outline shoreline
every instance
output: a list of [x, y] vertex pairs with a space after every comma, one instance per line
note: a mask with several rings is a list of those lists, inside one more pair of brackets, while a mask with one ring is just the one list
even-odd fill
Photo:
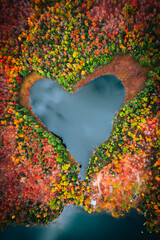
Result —
[[[20, 102], [22, 105], [24, 107], [29, 110], [30, 114], [32, 115], [41, 126], [44, 129], [50, 133], [53, 134], [40, 120], [32, 111], [32, 108], [30, 104], [30, 90], [34, 83], [39, 80], [43, 78], [43, 77], [39, 75], [36, 72], [32, 72], [28, 77], [24, 78], [24, 80], [21, 87], [20, 92]], [[77, 161], [75, 160], [74, 156], [72, 156], [68, 150], [67, 150], [71, 164], [75, 164], [79, 165]]]
[[[104, 75], [115, 75], [122, 83], [125, 89], [126, 93], [125, 99], [123, 104], [122, 105], [122, 106], [127, 102], [132, 99], [137, 95], [137, 93], [143, 89], [145, 85], [145, 81], [147, 80], [147, 73], [149, 69], [149, 67], [144, 67], [140, 66], [138, 62], [132, 56], [128, 54], [123, 54], [125, 55], [120, 54], [115, 57], [110, 63], [104, 65], [98, 69], [93, 73], [89, 73], [85, 78], [81, 80], [75, 85], [74, 89], [71, 93], [78, 91], [78, 89], [82, 87], [91, 81]], [[53, 134], [40, 120], [32, 111], [32, 108], [30, 104], [30, 90], [34, 83], [39, 80], [44, 78], [46, 78], [40, 75], [39, 76], [36, 72], [32, 72], [28, 77], [24, 78], [24, 80], [22, 83], [20, 91], [20, 102], [23, 106], [24, 107], [29, 110], [30, 114], [35, 118], [44, 129], [52, 134]], [[75, 164], [79, 165], [79, 164], [74, 157], [70, 154], [68, 150], [67, 151], [69, 154], [70, 160], [72, 164]], [[114, 120], [113, 122], [112, 128], [111, 135], [112, 133], [114, 124]], [[104, 141], [105, 143], [109, 138]], [[90, 157], [91, 157], [93, 153], [92, 153]]]
[[78, 82], [75, 87], [73, 92], [77, 91], [80, 88], [94, 79], [104, 75], [115, 75], [122, 83], [125, 88], [126, 92], [126, 96], [125, 99], [124, 104], [135, 97], [139, 91], [143, 89], [145, 85], [145, 81], [147, 80], [147, 73], [150, 68], [148, 67], [142, 67], [134, 58], [134, 57], [129, 54], [118, 54], [120, 55], [116, 55], [114, 59], [109, 63], [104, 65], [98, 69], [93, 73], [89, 73], [86, 78], [83, 79]]

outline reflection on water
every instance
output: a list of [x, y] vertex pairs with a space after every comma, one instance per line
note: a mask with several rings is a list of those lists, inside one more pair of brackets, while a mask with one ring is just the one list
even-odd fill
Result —
[[70, 94], [63, 90], [57, 83], [50, 79], [42, 79], [34, 84], [31, 90], [31, 102], [32, 110], [48, 128], [51, 131], [63, 139], [63, 141], [69, 151], [82, 166], [82, 168], [79, 176], [81, 179], [85, 179], [85, 170], [88, 164], [89, 158], [92, 153], [94, 148], [103, 143], [110, 135], [112, 127], [112, 121], [114, 116], [124, 101], [125, 97], [125, 90], [120, 81], [114, 75], [109, 75], [103, 76], [92, 81], [73, 94]]

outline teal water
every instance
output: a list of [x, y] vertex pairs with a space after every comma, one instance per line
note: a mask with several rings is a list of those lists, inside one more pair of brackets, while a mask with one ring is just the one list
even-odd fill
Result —
[[0, 233], [0, 239], [3, 240], [160, 240], [160, 235], [153, 233], [151, 234], [146, 231], [144, 224], [145, 220], [143, 216], [138, 214], [133, 208], [128, 214], [128, 215], [122, 218], [116, 219], [104, 213], [95, 214], [97, 213], [90, 214], [86, 213], [82, 208], [70, 206], [65, 208], [63, 213], [59, 220], [44, 227], [31, 227], [27, 228], [24, 226], [16, 226], [18, 227], [11, 226], [4, 231], [5, 232]]
[[[62, 90], [60, 86], [51, 80], [47, 79], [38, 81], [31, 89], [31, 102], [33, 110], [36, 114], [48, 128], [62, 138], [68, 149], [82, 166], [81, 178], [85, 178], [85, 169], [88, 163], [90, 155], [95, 147], [107, 139], [111, 133], [113, 117], [120, 107], [124, 100], [125, 96], [125, 91], [120, 81], [114, 76], [109, 75], [109, 76], [99, 78], [94, 80], [74, 94], [69, 94]], [[43, 227], [32, 227], [26, 228], [25, 225], [13, 226], [8, 227], [4, 232], [0, 233], [0, 239], [3, 240], [86, 240], [160, 240], [160, 235], [153, 233], [151, 234], [146, 231], [145, 226], [145, 218], [133, 209], [124, 217], [117, 219], [105, 213], [95, 213], [89, 214], [81, 207], [70, 205], [65, 207], [61, 215], [57, 221], [51, 223], [47, 226]], [[68, 100], [68, 103], [75, 102], [69, 110], [66, 104]], [[81, 115], [88, 116], [90, 120], [88, 123]], [[86, 123], [85, 127], [79, 124], [81, 122]], [[101, 119], [97, 118], [98, 113], [101, 117]], [[92, 139], [87, 138], [89, 134]], [[55, 129], [56, 125], [60, 128]], [[74, 120], [71, 123], [72, 116]], [[67, 130], [66, 128], [67, 124], [69, 124]], [[57, 103], [59, 107], [55, 107]], [[95, 119], [95, 123], [91, 121]], [[91, 127], [91, 130], [86, 130]], [[79, 126], [78, 130], [75, 129]], [[78, 104], [78, 100], [81, 102]], [[85, 141], [85, 144], [81, 141]]]

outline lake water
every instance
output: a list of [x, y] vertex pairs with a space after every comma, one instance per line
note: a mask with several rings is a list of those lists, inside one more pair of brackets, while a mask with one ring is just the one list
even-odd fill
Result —
[[114, 75], [109, 75], [103, 76], [92, 81], [74, 93], [67, 93], [64, 89], [51, 79], [42, 79], [36, 82], [31, 89], [31, 102], [32, 110], [45, 125], [48, 129], [63, 139], [63, 141], [69, 151], [82, 167], [79, 176], [81, 179], [85, 179], [85, 171], [94, 148], [104, 142], [110, 136], [112, 128], [113, 118], [115, 114], [124, 102], [125, 96], [125, 90], [120, 81]]
[[95, 213], [89, 214], [80, 207], [76, 207], [72, 206], [65, 207], [61, 217], [55, 222], [51, 223], [47, 226], [43, 227], [32, 227], [26, 228], [24, 225], [15, 227], [13, 226], [8, 227], [4, 232], [0, 233], [0, 239], [3, 240], [160, 240], [160, 235], [153, 233], [151, 234], [146, 231], [144, 224], [145, 220], [143, 216], [138, 214], [136, 210], [132, 209], [127, 216], [117, 219], [103, 213]]
[[[125, 97], [125, 92], [124, 88], [118, 79], [114, 76], [109, 75], [92, 81], [77, 92], [73, 94], [68, 94], [56, 83], [49, 79], [42, 79], [35, 83], [31, 90], [31, 100], [33, 111], [50, 130], [62, 138], [69, 151], [82, 166], [82, 170], [80, 174], [80, 178], [85, 178], [85, 168], [87, 167], [89, 159], [94, 147], [104, 142], [110, 135], [112, 127], [112, 121], [115, 114], [118, 110], [123, 102]], [[133, 209], [124, 217], [117, 219], [105, 213], [95, 213], [89, 214], [81, 207], [70, 205], [65, 207], [61, 215], [57, 221], [51, 223], [47, 226], [43, 227], [31, 227], [27, 228], [23, 225], [15, 227], [11, 226], [7, 228], [4, 232], [0, 233], [0, 239], [5, 240], [88, 240], [159, 240], [160, 236], [154, 233], [151, 234], [147, 232], [144, 225], [145, 219], [142, 215], [138, 214], [136, 210]], [[71, 109], [69, 105], [72, 105]]]

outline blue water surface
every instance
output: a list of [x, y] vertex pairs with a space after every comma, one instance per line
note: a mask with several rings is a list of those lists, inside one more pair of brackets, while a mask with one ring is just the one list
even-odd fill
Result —
[[94, 148], [103, 143], [109, 137], [111, 133], [114, 116], [123, 103], [125, 98], [125, 90], [119, 79], [112, 75], [104, 75], [90, 82], [74, 93], [67, 93], [64, 89], [51, 79], [41, 79], [35, 83], [31, 89], [31, 102], [32, 110], [45, 125], [48, 129], [57, 135], [62, 138], [63, 142], [69, 151], [82, 167], [79, 176], [81, 179], [85, 179], [85, 171]]

